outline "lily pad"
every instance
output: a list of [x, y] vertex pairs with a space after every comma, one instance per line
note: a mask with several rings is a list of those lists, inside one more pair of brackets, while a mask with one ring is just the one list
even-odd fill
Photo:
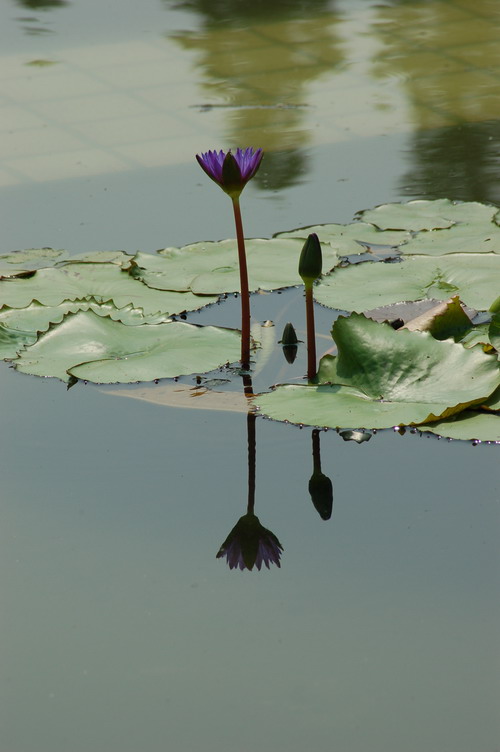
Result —
[[158, 313], [169, 314], [181, 313], [186, 310], [197, 310], [218, 298], [197, 297], [191, 293], [169, 292], [154, 290], [134, 279], [118, 265], [113, 263], [71, 263], [55, 268], [41, 269], [30, 277], [0, 280], [0, 305], [12, 308], [25, 308], [35, 301], [46, 306], [58, 306], [64, 301], [80, 300], [92, 297], [96, 302], [103, 303], [111, 301], [117, 309], [129, 306], [143, 310], [146, 315]]
[[[154, 255], [140, 253], [135, 257], [131, 270], [132, 275], [152, 288], [164, 290], [189, 291], [199, 295], [215, 295], [239, 291], [240, 285], [236, 239], [214, 242], [202, 242], [178, 248], [167, 248]], [[304, 242], [298, 239], [251, 239], [246, 241], [249, 286], [251, 291], [262, 290], [267, 291], [300, 284], [301, 280], [298, 274], [298, 261]], [[323, 245], [323, 268], [330, 271], [338, 262], [337, 252], [330, 245]]]
[[478, 310], [486, 310], [498, 294], [500, 275], [500, 256], [496, 254], [453, 254], [437, 258], [422, 256], [405, 256], [400, 263], [390, 264], [369, 262], [336, 269], [329, 275], [325, 276], [314, 289], [314, 297], [320, 304], [336, 309], [360, 312], [394, 303], [432, 298], [444, 300], [457, 294], [465, 304]]
[[321, 360], [318, 376], [319, 385], [283, 385], [268, 394], [258, 396], [255, 401], [260, 412], [274, 419], [303, 424], [341, 428], [385, 428], [394, 425], [411, 425], [434, 421], [451, 415], [486, 399], [500, 385], [500, 368], [496, 356], [485, 354], [481, 348], [467, 349], [449, 340], [440, 342], [425, 332], [394, 331], [389, 325], [375, 322], [361, 315], [354, 314], [347, 318], [341, 316], [333, 325], [332, 334], [338, 348], [338, 357], [326, 356]]
[[404, 230], [413, 231], [430, 230], [450, 227], [458, 222], [485, 222], [492, 221], [498, 211], [498, 207], [476, 202], [454, 202], [447, 199], [438, 199], [436, 200], [415, 200], [404, 203], [396, 203], [381, 205], [373, 209], [360, 212], [359, 216], [362, 221], [374, 224], [382, 230]]
[[17, 353], [22, 350], [25, 346], [33, 344], [37, 340], [37, 335], [32, 332], [19, 330], [12, 330], [0, 324], [0, 359], [10, 359], [16, 357]]
[[174, 322], [155, 325], [125, 326], [108, 318], [98, 316], [91, 311], [67, 315], [61, 324], [51, 327], [34, 344], [22, 351], [13, 364], [21, 372], [39, 376], [55, 377], [67, 382], [71, 376], [98, 383], [127, 383], [173, 377], [193, 373], [203, 373], [238, 359], [240, 352], [240, 336], [238, 331], [213, 327], [200, 327], [182, 322]]

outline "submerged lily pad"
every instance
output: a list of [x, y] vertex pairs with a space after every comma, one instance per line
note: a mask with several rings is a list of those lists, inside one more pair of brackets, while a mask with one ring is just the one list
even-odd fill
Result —
[[500, 385], [500, 369], [497, 357], [485, 354], [481, 348], [468, 349], [449, 341], [440, 342], [425, 332], [395, 331], [388, 325], [375, 322], [361, 315], [354, 314], [347, 318], [341, 316], [333, 325], [332, 334], [338, 348], [338, 357], [326, 356], [321, 360], [318, 376], [319, 385], [283, 385], [268, 394], [258, 396], [255, 400], [259, 411], [273, 419], [303, 424], [342, 428], [385, 428], [394, 425], [412, 425], [447, 417], [487, 398]]
[[396, 203], [381, 205], [373, 209], [360, 212], [359, 216], [362, 221], [374, 224], [382, 230], [406, 230], [411, 231], [432, 230], [440, 228], [448, 228], [458, 222], [484, 222], [493, 221], [499, 207], [475, 202], [455, 202], [448, 199], [438, 199], [436, 200], [414, 200], [404, 203]]
[[67, 257], [67, 251], [59, 249], [47, 248], [17, 250], [10, 253], [0, 254], [0, 276], [13, 276], [22, 272], [34, 270], [49, 266], [53, 266], [55, 262], [61, 261]]
[[118, 265], [113, 263], [71, 263], [55, 268], [41, 269], [28, 278], [0, 279], [0, 305], [12, 308], [25, 308], [35, 301], [46, 306], [58, 306], [64, 301], [82, 300], [91, 297], [97, 302], [112, 301], [116, 309], [128, 306], [143, 310], [146, 315], [158, 313], [169, 314], [181, 313], [186, 310], [197, 310], [218, 298], [198, 297], [189, 292], [184, 293], [154, 290], [134, 279]]
[[444, 300], [457, 294], [465, 304], [478, 310], [487, 310], [493, 300], [498, 294], [500, 275], [500, 256], [496, 254], [454, 254], [442, 257], [406, 256], [397, 264], [373, 263], [369, 262], [336, 269], [329, 275], [325, 276], [314, 289], [314, 297], [320, 304], [336, 309], [360, 312], [394, 303], [432, 298]]
[[21, 372], [39, 376], [55, 377], [67, 382], [71, 376], [98, 383], [127, 383], [173, 377], [193, 373], [203, 373], [238, 359], [240, 352], [240, 336], [238, 331], [213, 327], [200, 327], [182, 322], [175, 322], [153, 325], [125, 326], [108, 318], [99, 317], [91, 311], [67, 315], [61, 324], [53, 326], [32, 345], [23, 350], [13, 364]]
[[[167, 248], [154, 255], [140, 253], [135, 257], [131, 270], [133, 276], [152, 288], [164, 290], [191, 291], [199, 295], [213, 295], [235, 292], [240, 289], [237, 248], [236, 240], [225, 240], [216, 242], [202, 242], [178, 248]], [[246, 241], [249, 286], [251, 291], [263, 290], [267, 291], [300, 284], [301, 280], [298, 274], [298, 261], [304, 242], [297, 239], [274, 239], [269, 240], [263, 239], [251, 239]], [[330, 245], [323, 245], [323, 269], [332, 269], [338, 261], [337, 253]]]

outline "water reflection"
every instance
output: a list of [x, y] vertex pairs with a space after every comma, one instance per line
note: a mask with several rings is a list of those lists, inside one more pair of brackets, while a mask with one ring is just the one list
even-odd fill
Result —
[[478, 0], [474, 4], [416, 3], [389, 3], [377, 6], [377, 23], [373, 27], [383, 44], [382, 52], [372, 62], [372, 73], [379, 82], [399, 85], [404, 91], [414, 132], [410, 150], [412, 165], [401, 181], [404, 192], [433, 198], [444, 197], [453, 199], [498, 202], [500, 195], [498, 176], [500, 141], [500, 100], [498, 96], [500, 60], [500, 47], [497, 42], [500, 31], [500, 17], [493, 13], [491, 0]]
[[179, 7], [195, 11], [201, 18], [201, 30], [170, 35], [184, 49], [198, 52], [198, 68], [200, 72], [200, 87], [205, 100], [198, 103], [200, 111], [206, 113], [215, 108], [227, 110], [225, 146], [248, 144], [263, 147], [269, 155], [265, 169], [255, 179], [265, 189], [277, 190], [297, 184], [308, 170], [303, 150], [313, 139], [310, 124], [304, 121], [308, 110], [308, 88], [323, 75], [344, 61], [336, 30], [337, 18], [331, 13], [332, 3], [325, 2], [277, 3], [207, 3], [190, 0]]
[[[235, 568], [252, 570], [255, 565], [259, 571], [264, 563], [269, 570], [271, 564], [281, 567], [280, 560], [283, 547], [274, 533], [262, 526], [259, 519], [254, 513], [255, 501], [256, 447], [256, 414], [250, 410], [247, 415], [248, 461], [248, 497], [246, 514], [240, 518], [227, 537], [217, 554], [217, 558], [226, 558], [228, 564], [231, 569]], [[247, 396], [251, 396], [251, 384], [248, 379], [245, 391]]]
[[320, 443], [320, 432], [317, 428], [312, 430], [312, 438], [313, 472], [309, 482], [309, 492], [314, 506], [321, 518], [326, 521], [331, 518], [333, 507], [333, 486], [330, 478], [323, 474], [321, 468]]
[[429, 131], [420, 131], [413, 136], [412, 167], [400, 180], [401, 185], [411, 193], [434, 198], [449, 198], [457, 200], [486, 202], [500, 204], [500, 184], [498, 177], [500, 170], [500, 120], [481, 123], [471, 123]]
[[70, 4], [67, 0], [15, 0], [16, 4], [27, 9], [32, 10], [49, 10], [55, 8], [59, 8], [67, 6]]

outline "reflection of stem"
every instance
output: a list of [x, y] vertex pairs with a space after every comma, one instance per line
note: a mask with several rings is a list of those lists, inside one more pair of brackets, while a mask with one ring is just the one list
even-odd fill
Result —
[[307, 336], [308, 367], [307, 372], [307, 377], [309, 381], [315, 380], [316, 372], [316, 354], [315, 331], [314, 313], [313, 290], [312, 282], [305, 284], [306, 312]]
[[253, 412], [249, 412], [247, 416], [248, 448], [248, 498], [247, 513], [254, 514], [255, 492], [256, 458], [256, 414]]
[[243, 229], [239, 201], [239, 197], [232, 198], [237, 240], [240, 280], [241, 312], [242, 317], [241, 330], [241, 367], [246, 370], [250, 368], [250, 307], [248, 277]]
[[313, 466], [313, 473], [321, 473], [321, 467], [320, 444], [320, 431], [317, 429], [312, 429], [312, 444]]

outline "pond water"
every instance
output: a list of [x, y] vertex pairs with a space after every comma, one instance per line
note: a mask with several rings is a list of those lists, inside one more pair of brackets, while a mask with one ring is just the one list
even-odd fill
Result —
[[[381, 431], [364, 444], [345, 442], [333, 431], [319, 433], [322, 470], [334, 483], [332, 519], [322, 521], [307, 490], [313, 467], [311, 430], [257, 419], [255, 512], [284, 545], [281, 568], [233, 572], [215, 554], [248, 504], [247, 420], [244, 412], [172, 406], [171, 385], [105, 388], [79, 384], [68, 391], [60, 382], [23, 376], [2, 364], [2, 416], [0, 752], [249, 751], [257, 746], [278, 751], [489, 752], [498, 749], [500, 680], [498, 587], [500, 583], [498, 447]], [[77, 252], [116, 249], [144, 251], [232, 235], [229, 201], [201, 172], [192, 157], [203, 149], [249, 144], [266, 148], [265, 162], [241, 198], [247, 235], [264, 237], [307, 224], [351, 221], [356, 211], [388, 201], [442, 197], [500, 203], [500, 47], [500, 15], [497, 0], [254, 2], [203, 1], [83, 2], [11, 0], [0, 5], [0, 200], [4, 249], [50, 246]], [[303, 340], [303, 296], [299, 289], [251, 299], [256, 320], [274, 319], [276, 341], [290, 319]], [[278, 349], [255, 380], [259, 390], [290, 376]], [[229, 300], [214, 314], [226, 325], [237, 316], [237, 301]], [[333, 313], [318, 310], [319, 329], [327, 335]], [[213, 320], [214, 309], [190, 316], [193, 321]], [[180, 390], [195, 384], [190, 377], [177, 385]]]

